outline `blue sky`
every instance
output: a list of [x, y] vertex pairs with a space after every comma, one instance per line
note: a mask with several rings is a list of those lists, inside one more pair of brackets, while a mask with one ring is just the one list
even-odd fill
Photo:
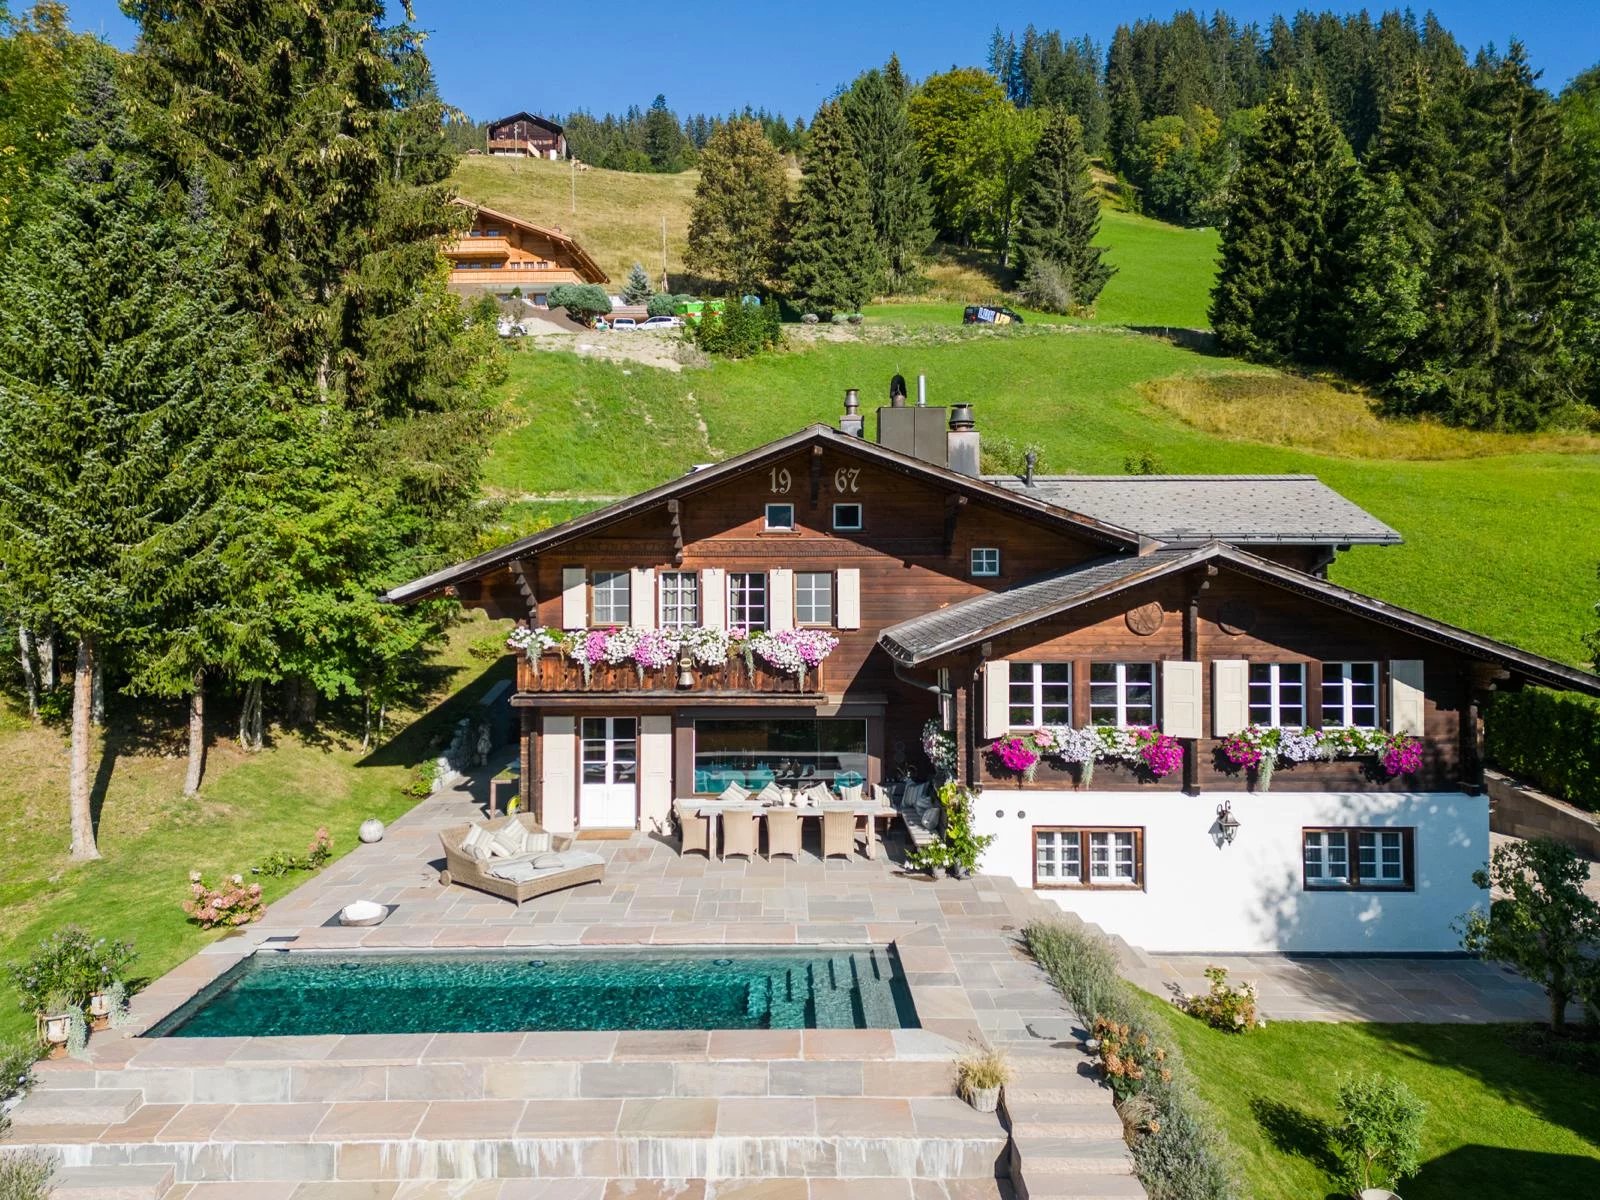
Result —
[[[987, 5], [955, 0], [903, 0], [899, 3], [823, 0], [698, 3], [560, 4], [522, 0], [414, 0], [420, 27], [433, 31], [428, 48], [447, 100], [476, 118], [491, 118], [522, 109], [563, 113], [578, 107], [600, 112], [647, 104], [660, 91], [678, 112], [722, 112], [745, 104], [809, 118], [822, 99], [862, 70], [896, 52], [915, 78], [956, 65], [981, 64], [996, 21], [1019, 33], [1028, 23], [1107, 41], [1117, 24], [1152, 15], [1165, 17], [1184, 5], [1138, 0], [1042, 3], [1013, 0]], [[1433, 9], [1468, 49], [1521, 37], [1552, 90], [1600, 59], [1600, 0], [1442, 0]], [[81, 0], [70, 4], [74, 23], [125, 48], [132, 44], [133, 28], [111, 0]], [[1380, 11], [1385, 4], [1244, 1], [1221, 6], [1241, 22], [1301, 7]]]

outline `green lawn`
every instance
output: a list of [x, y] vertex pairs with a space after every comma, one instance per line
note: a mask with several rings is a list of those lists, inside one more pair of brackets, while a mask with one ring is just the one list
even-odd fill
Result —
[[[433, 667], [436, 698], [449, 697], [421, 714], [400, 713], [386, 743], [364, 755], [355, 744], [311, 742], [280, 734], [268, 749], [248, 757], [228, 743], [213, 746], [206, 783], [195, 800], [180, 795], [184, 763], [174, 742], [178, 726], [130, 729], [117, 722], [108, 736], [112, 753], [100, 762], [104, 789], [98, 822], [101, 861], [75, 864], [67, 860], [66, 748], [60, 730], [32, 724], [0, 708], [0, 842], [5, 846], [6, 868], [0, 879], [0, 963], [22, 959], [36, 942], [63, 925], [76, 922], [100, 936], [132, 939], [139, 952], [134, 975], [155, 978], [219, 936], [189, 924], [181, 910], [189, 872], [245, 873], [274, 849], [302, 854], [319, 826], [329, 827], [336, 856], [355, 847], [357, 826], [368, 815], [390, 820], [416, 803], [400, 792], [416, 764], [433, 754], [432, 739], [462, 715], [466, 705], [511, 668], [509, 658], [490, 667], [465, 653], [468, 643], [491, 633], [491, 623], [477, 616], [458, 627]], [[0, 1039], [31, 1030], [33, 1019], [18, 1008], [8, 980], [0, 978]], [[261, 881], [269, 903], [308, 877], [300, 873]]]
[[846, 387], [860, 388], [868, 412], [885, 399], [890, 375], [926, 373], [931, 403], [974, 402], [980, 431], [1043, 448], [1043, 471], [1120, 472], [1126, 456], [1150, 453], [1172, 472], [1312, 472], [1401, 531], [1408, 544], [1394, 548], [1360, 548], [1340, 557], [1335, 580], [1442, 619], [1573, 663], [1588, 658], [1582, 639], [1595, 626], [1594, 603], [1600, 596], [1600, 453], [1502, 454], [1431, 461], [1341, 457], [1233, 439], [1198, 430], [1144, 397], [1140, 384], [1167, 376], [1260, 370], [1223, 358], [1199, 355], [1151, 337], [1082, 328], [1066, 330], [948, 332], [934, 337], [913, 332], [904, 341], [845, 341], [679, 373], [590, 361], [570, 355], [529, 352], [514, 356], [506, 392], [513, 417], [486, 464], [492, 489], [511, 496], [620, 495], [673, 478], [691, 465], [737, 453], [815, 421], [836, 422]]
[[1558, 1060], [1561, 1056], [1514, 1049], [1523, 1027], [1499, 1026], [1276, 1023], [1246, 1035], [1226, 1035], [1174, 1012], [1168, 1017], [1191, 1076], [1236, 1152], [1234, 1159], [1254, 1200], [1319, 1200], [1334, 1193], [1336, 1164], [1328, 1134], [1340, 1072], [1382, 1072], [1405, 1081], [1428, 1105], [1422, 1171], [1398, 1189], [1407, 1200], [1459, 1200], [1466, 1197], [1531, 1200], [1600, 1195], [1600, 1080]]

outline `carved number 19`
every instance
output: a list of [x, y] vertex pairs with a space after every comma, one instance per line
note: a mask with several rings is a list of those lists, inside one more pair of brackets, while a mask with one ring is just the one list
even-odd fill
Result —
[[770, 470], [771, 484], [771, 491], [775, 494], [786, 494], [790, 492], [792, 485], [792, 477], [790, 472], [787, 468], [781, 469], [775, 468]]

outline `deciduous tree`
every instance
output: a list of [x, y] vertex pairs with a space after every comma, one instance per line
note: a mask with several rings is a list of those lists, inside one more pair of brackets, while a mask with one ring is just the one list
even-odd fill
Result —
[[975, 68], [959, 68], [927, 78], [908, 100], [908, 116], [930, 184], [938, 224], [946, 237], [965, 242], [977, 231], [977, 215], [971, 196], [973, 181], [973, 128], [988, 110], [1009, 105], [1001, 86], [988, 72]]
[[787, 196], [787, 183], [781, 157], [764, 135], [756, 120], [730, 120], [712, 136], [699, 160], [700, 173], [691, 214], [685, 260], [689, 268], [728, 286], [737, 294], [758, 290], [774, 275], [781, 213]]

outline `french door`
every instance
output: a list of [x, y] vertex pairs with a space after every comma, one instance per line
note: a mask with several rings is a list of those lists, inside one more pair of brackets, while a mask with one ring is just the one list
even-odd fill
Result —
[[579, 827], [591, 829], [632, 828], [636, 825], [638, 765], [637, 719], [622, 717], [586, 717], [581, 720], [581, 777], [578, 820]]

